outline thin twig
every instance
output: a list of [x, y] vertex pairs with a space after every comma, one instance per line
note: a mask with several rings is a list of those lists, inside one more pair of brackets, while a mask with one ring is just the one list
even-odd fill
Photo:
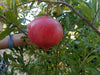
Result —
[[81, 66], [85, 61], [93, 52], [93, 51], [89, 53], [84, 59], [81, 63], [80, 68]]
[[99, 7], [96, 13], [95, 12], [94, 18], [92, 22], [92, 24], [93, 24], [96, 18], [98, 13], [99, 13], [100, 8]]
[[94, 50], [87, 55], [83, 60], [80, 65], [80, 68], [81, 66], [90, 55], [95, 51], [99, 49], [100, 48], [98, 48]]
[[20, 27], [15, 24], [11, 23], [8, 19], [2, 16], [0, 16], [0, 19], [3, 19], [10, 24], [12, 24], [17, 28], [23, 33], [27, 36], [27, 32], [26, 34]]
[[8, 66], [12, 64], [0, 64], [1, 65], [8, 65]]

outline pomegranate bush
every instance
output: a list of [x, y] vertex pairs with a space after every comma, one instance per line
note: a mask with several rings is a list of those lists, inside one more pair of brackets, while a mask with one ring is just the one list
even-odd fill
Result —
[[[100, 8], [100, 0], [49, 0], [0, 0], [0, 11], [0, 22], [5, 23], [5, 27], [2, 32], [1, 30], [0, 33], [0, 40], [1, 40], [12, 32], [15, 34], [20, 34], [23, 29], [23, 34], [27, 33], [29, 35], [27, 37], [23, 37], [20, 39], [28, 39], [34, 44], [32, 45], [26, 45], [23, 47], [18, 47], [10, 49], [12, 53], [7, 53], [7, 50], [3, 54], [4, 61], [7, 63], [1, 64], [0, 63], [0, 74], [3, 75], [54, 75], [100, 75], [100, 32], [98, 32], [100, 28], [100, 12], [99, 14]], [[28, 32], [25, 30], [28, 29]], [[3, 66], [2, 68], [1, 66], [2, 64]], [[28, 40], [26, 43], [29, 42]], [[35, 18], [34, 20], [32, 19]], [[17, 74], [16, 72], [17, 69]]]

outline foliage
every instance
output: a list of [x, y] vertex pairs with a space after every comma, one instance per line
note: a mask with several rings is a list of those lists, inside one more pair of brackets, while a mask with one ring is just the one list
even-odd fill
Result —
[[[62, 24], [64, 33], [63, 36], [62, 41], [57, 45], [51, 48], [47, 51], [45, 52], [40, 48], [38, 48], [33, 45], [15, 48], [11, 49], [11, 53], [9, 54], [7, 54], [6, 50], [3, 54], [3, 57], [7, 65], [4, 71], [0, 71], [2, 75], [19, 75], [14, 71], [18, 70], [22, 75], [26, 73], [29, 75], [73, 75], [99, 75], [100, 73], [100, 49], [99, 44], [100, 46], [100, 39], [99, 41], [100, 36], [91, 28], [89, 27], [87, 23], [86, 23], [78, 16], [67, 7], [61, 4], [51, 4], [49, 8], [49, 16], [50, 16], [56, 19]], [[0, 15], [4, 17], [9, 20], [9, 23], [3, 19], [2, 18], [0, 19], [7, 27], [3, 30], [5, 31], [0, 32], [0, 40], [4, 38], [6, 36], [10, 34], [10, 32], [17, 33], [21, 33], [21, 31], [17, 29], [14, 30], [15, 27], [10, 25], [12, 24], [10, 23], [15, 24], [24, 30], [27, 28], [27, 22], [29, 23], [33, 18], [34, 16], [34, 18], [45, 15], [48, 3], [44, 2], [38, 2], [35, 0], [34, 2], [22, 5], [19, 5], [26, 2], [28, 2], [31, 0], [7, 0], [3, 2], [6, 6], [7, 7], [3, 7], [0, 5], [1, 10], [0, 11]], [[89, 0], [89, 2], [86, 2], [86, 0], [65, 0], [65, 2], [71, 5], [80, 13], [85, 16], [88, 20], [93, 21], [93, 18], [94, 20], [94, 27], [95, 25], [98, 29], [99, 28], [100, 22], [100, 13], [98, 13], [96, 18], [94, 19], [94, 17], [99, 7], [100, 9], [100, 0]], [[9, 70], [9, 67], [11, 67], [11, 70]], [[29, 18], [26, 17], [30, 16], [29, 17]], [[54, 1], [56, 0], [51, 0]], [[27, 60], [26, 58], [27, 56]]]

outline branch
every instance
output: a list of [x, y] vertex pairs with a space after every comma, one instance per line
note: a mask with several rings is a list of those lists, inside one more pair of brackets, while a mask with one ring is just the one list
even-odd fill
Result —
[[[99, 36], [100, 34], [100, 33], [97, 28], [93, 26], [93, 23], [89, 21], [86, 17], [82, 15], [77, 11], [73, 8], [75, 7], [73, 7], [67, 3], [60, 1], [52, 1], [40, 0], [36, 0], [38, 1], [45, 2], [53, 4], [62, 4], [68, 7], [69, 8], [78, 16], [84, 21], [89, 25], [87, 26], [90, 26]], [[35, 0], [33, 1], [31, 1], [23, 3], [17, 6], [20, 6], [28, 3], [35, 2]]]
[[27, 36], [27, 32], [26, 34], [20, 27], [15, 24], [11, 23], [8, 19], [2, 16], [0, 16], [0, 18], [1, 18], [10, 24], [12, 24], [22, 32]]
[[18, 26], [14, 24], [13, 25], [17, 28], [23, 33], [27, 36], [27, 33], [24, 32], [26, 31], [24, 31]]
[[94, 18], [92, 22], [93, 25], [93, 21], [94, 22], [96, 18], [98, 13], [99, 13], [100, 8], [99, 7], [96, 13], [95, 12]]

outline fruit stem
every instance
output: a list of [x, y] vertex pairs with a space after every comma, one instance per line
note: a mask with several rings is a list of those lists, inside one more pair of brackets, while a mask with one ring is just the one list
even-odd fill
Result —
[[49, 11], [49, 7], [51, 3], [49, 3], [47, 7], [46, 17], [47, 15], [48, 17]]

